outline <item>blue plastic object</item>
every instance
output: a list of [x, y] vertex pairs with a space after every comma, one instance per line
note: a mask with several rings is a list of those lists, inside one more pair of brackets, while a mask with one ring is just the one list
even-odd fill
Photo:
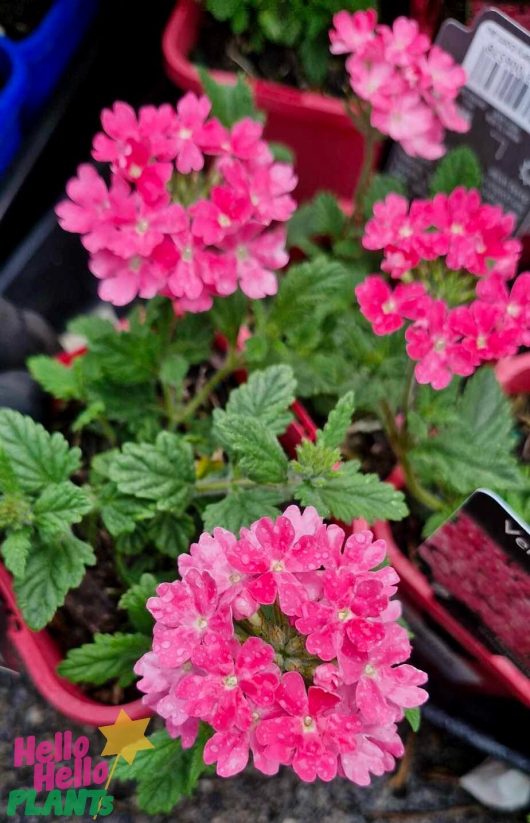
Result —
[[53, 90], [62, 73], [79, 44], [97, 9], [98, 0], [56, 0], [37, 28], [25, 38], [13, 42], [13, 47], [26, 66], [29, 83], [28, 94], [24, 108], [24, 114], [27, 119], [40, 107]]
[[0, 175], [4, 172], [17, 151], [24, 128], [30, 125], [35, 115], [52, 93], [67, 65], [76, 50], [97, 10], [99, 0], [56, 0], [35, 30], [21, 40], [12, 40], [5, 36], [0, 38]]
[[0, 38], [0, 176], [4, 171], [17, 151], [21, 138], [21, 112], [27, 96], [28, 84], [25, 66], [16, 54], [9, 41]]

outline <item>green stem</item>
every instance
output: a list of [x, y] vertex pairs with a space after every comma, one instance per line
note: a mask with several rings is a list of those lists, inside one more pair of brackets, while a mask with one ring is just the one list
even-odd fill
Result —
[[275, 484], [258, 484], [246, 478], [240, 478], [236, 479], [230, 478], [213, 481], [197, 481], [195, 484], [195, 497], [219, 496], [235, 489], [268, 489], [282, 492], [287, 498], [292, 493], [292, 489], [289, 485]]
[[381, 406], [381, 415], [389, 442], [396, 457], [403, 470], [405, 477], [407, 489], [416, 500], [432, 511], [440, 511], [443, 507], [442, 501], [428, 490], [422, 486], [413, 469], [409, 460], [407, 452], [407, 445], [403, 441], [403, 437], [396, 424], [393, 413], [386, 401], [382, 401]]
[[189, 403], [183, 408], [179, 414], [173, 417], [173, 424], [175, 427], [189, 420], [202, 405], [206, 403], [217, 386], [221, 383], [242, 365], [241, 356], [235, 349], [231, 349], [228, 353], [224, 365], [218, 370], [212, 376], [195, 395]]
[[375, 155], [379, 140], [378, 134], [370, 127], [364, 131], [365, 140], [362, 166], [354, 196], [353, 211], [353, 224], [359, 227], [364, 223], [364, 202], [371, 183], [374, 172]]

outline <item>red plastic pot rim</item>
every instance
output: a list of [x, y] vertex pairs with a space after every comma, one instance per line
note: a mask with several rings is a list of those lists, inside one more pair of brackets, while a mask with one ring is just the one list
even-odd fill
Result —
[[[353, 124], [346, 114], [341, 100], [318, 92], [300, 90], [296, 88], [265, 80], [249, 78], [255, 95], [257, 106], [269, 112], [276, 112], [300, 120], [321, 122], [323, 118], [333, 122], [334, 126], [349, 131], [355, 131]], [[202, 11], [200, 4], [195, 0], [178, 0], [164, 31], [162, 41], [162, 49], [167, 73], [173, 81], [185, 88], [200, 92], [202, 88], [197, 68], [187, 59], [197, 39]], [[235, 84], [237, 79], [235, 73], [214, 69], [211, 74], [217, 82]]]

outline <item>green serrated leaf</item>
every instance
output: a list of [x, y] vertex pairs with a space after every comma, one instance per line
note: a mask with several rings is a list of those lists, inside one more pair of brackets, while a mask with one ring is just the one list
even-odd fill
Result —
[[202, 726], [197, 740], [193, 747], [187, 750], [182, 749], [180, 741], [170, 738], [165, 730], [156, 732], [149, 737], [154, 749], [139, 751], [131, 766], [124, 761], [118, 762], [116, 777], [121, 781], [137, 780], [137, 797], [140, 808], [148, 814], [168, 814], [183, 797], [192, 794], [202, 773], [211, 770], [204, 764], [203, 755], [204, 747], [211, 733], [206, 727]]
[[126, 443], [123, 447], [122, 452], [113, 459], [109, 471], [110, 478], [115, 482], [121, 493], [139, 498], [156, 501], [157, 509], [179, 513], [184, 510], [190, 498], [191, 485], [194, 480], [194, 469], [191, 448], [180, 436], [167, 432], [161, 432], [158, 436], [155, 444], [143, 443]]
[[291, 367], [278, 365], [253, 373], [246, 383], [231, 392], [226, 408], [226, 414], [247, 415], [261, 422], [272, 434], [282, 435], [292, 418], [289, 408], [295, 399], [296, 383]]
[[230, 127], [246, 116], [260, 121], [264, 118], [256, 109], [251, 88], [242, 75], [238, 75], [236, 83], [232, 84], [217, 83], [209, 73], [203, 69], [199, 68], [200, 79], [204, 90], [212, 104], [211, 115], [219, 119], [224, 126]]
[[0, 492], [7, 494], [15, 494], [21, 490], [12, 466], [4, 450], [0, 446]]
[[431, 194], [442, 193], [450, 194], [456, 187], [461, 186], [470, 189], [475, 188], [480, 190], [482, 183], [482, 171], [477, 156], [473, 150], [467, 146], [460, 146], [448, 152], [443, 159], [439, 161], [430, 184]]
[[187, 374], [189, 367], [188, 361], [179, 353], [171, 353], [162, 360], [159, 373], [160, 381], [165, 385], [175, 388], [180, 388]]
[[346, 217], [337, 200], [336, 196], [328, 192], [320, 192], [309, 202], [298, 208], [288, 224], [288, 236], [287, 240], [288, 246], [298, 248], [312, 256], [319, 251], [319, 246], [314, 242], [316, 238], [324, 238], [339, 239], [345, 227]]
[[91, 546], [68, 533], [58, 535], [49, 543], [34, 539], [29, 553], [23, 578], [15, 579], [15, 590], [21, 611], [30, 628], [39, 630], [49, 623], [58, 608], [62, 605], [69, 590], [76, 587], [81, 583], [87, 565], [95, 565], [96, 559]]
[[137, 631], [150, 636], [152, 632], [153, 622], [153, 618], [146, 607], [147, 600], [152, 596], [154, 596], [158, 582], [154, 575], [147, 573], [141, 576], [139, 582], [130, 587], [121, 597], [119, 601], [119, 607], [127, 611], [130, 622]]
[[43, 427], [30, 418], [10, 409], [0, 409], [0, 445], [9, 461], [21, 488], [28, 492], [37, 492], [45, 488], [50, 483], [59, 483], [67, 479], [80, 465], [81, 451], [77, 448], [71, 449], [63, 436], [59, 433], [49, 434]]
[[220, 443], [232, 453], [237, 459], [241, 468], [250, 479], [259, 483], [279, 483], [285, 480], [287, 475], [288, 461], [277, 439], [262, 422], [249, 416], [237, 414], [229, 414], [217, 409], [214, 413], [214, 433]]
[[16, 577], [22, 577], [25, 571], [27, 558], [31, 545], [31, 529], [27, 528], [21, 529], [9, 532], [1, 544], [1, 550], [6, 568]]
[[217, 527], [224, 528], [237, 535], [241, 528], [249, 526], [261, 517], [276, 518], [280, 513], [278, 506], [283, 500], [283, 494], [274, 490], [264, 489], [235, 490], [220, 501], [207, 506], [203, 513], [204, 530], [211, 533]]
[[330, 413], [327, 421], [323, 429], [318, 434], [318, 443], [324, 446], [332, 449], [340, 447], [343, 443], [355, 408], [355, 399], [354, 392], [350, 391], [341, 398], [340, 398], [335, 407]]
[[166, 512], [160, 512], [156, 516], [149, 525], [148, 532], [149, 537], [154, 543], [159, 552], [170, 557], [176, 558], [182, 553], [188, 551], [190, 543], [195, 531], [195, 525], [193, 519], [187, 515], [179, 515], [178, 517]]
[[135, 678], [133, 668], [138, 659], [151, 648], [151, 638], [141, 633], [129, 634], [118, 632], [114, 634], [94, 634], [94, 641], [68, 651], [64, 660], [58, 665], [57, 670], [60, 675], [75, 683], [90, 683], [96, 685], [102, 685], [115, 677], [123, 688], [133, 682]]
[[57, 399], [68, 400], [80, 398], [82, 394], [75, 369], [62, 364], [55, 358], [42, 355], [37, 355], [28, 359], [27, 364], [29, 370], [34, 379], [41, 385], [43, 389]]
[[87, 406], [76, 418], [72, 424], [72, 431], [77, 432], [81, 431], [87, 426], [101, 418], [105, 410], [105, 404], [101, 401], [94, 401]]
[[65, 481], [61, 483], [49, 485], [40, 495], [37, 499], [34, 506], [35, 525], [44, 539], [51, 539], [58, 532], [66, 531], [72, 524], [79, 522], [82, 518], [92, 507], [92, 502], [85, 491], [69, 481]]
[[322, 517], [332, 516], [347, 523], [356, 518], [365, 518], [369, 523], [380, 519], [401, 520], [408, 512], [403, 493], [395, 490], [390, 484], [382, 482], [375, 474], [363, 474], [359, 472], [357, 462], [348, 462], [337, 469], [332, 477], [305, 479], [293, 494], [304, 506], [313, 505]]

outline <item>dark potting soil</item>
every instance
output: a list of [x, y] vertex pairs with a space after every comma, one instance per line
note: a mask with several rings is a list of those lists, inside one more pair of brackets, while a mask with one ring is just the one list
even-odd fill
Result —
[[0, 0], [0, 34], [4, 34], [14, 40], [22, 39], [36, 29], [52, 5], [55, 0]]
[[[213, 16], [205, 12], [202, 18], [198, 42], [191, 55], [192, 62], [210, 69], [219, 69], [232, 72], [242, 72], [251, 77], [264, 79], [306, 90], [310, 88], [295, 50], [289, 48], [268, 43], [266, 49], [261, 53], [254, 51], [248, 39], [243, 35], [234, 35], [231, 30], [229, 24], [216, 20]], [[339, 58], [334, 58], [331, 54], [328, 74], [322, 90], [334, 96], [342, 97], [346, 86], [346, 76], [343, 63]]]

